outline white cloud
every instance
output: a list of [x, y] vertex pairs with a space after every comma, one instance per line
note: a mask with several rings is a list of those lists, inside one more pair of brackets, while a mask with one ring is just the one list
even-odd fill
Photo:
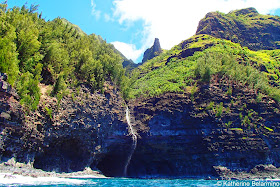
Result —
[[143, 48], [138, 50], [137, 50], [135, 45], [133, 44], [129, 44], [117, 41], [113, 42], [110, 43], [116, 47], [114, 48], [118, 49], [126, 58], [131, 59], [135, 62], [144, 51], [144, 49]]
[[[197, 0], [193, 1], [187, 0], [114, 0], [114, 17], [118, 20], [120, 24], [128, 24], [142, 19], [143, 23], [142, 38], [138, 39], [142, 41], [142, 48], [147, 48], [151, 46], [155, 37], [159, 38], [161, 43], [162, 48], [169, 49], [175, 45], [195, 34], [199, 22], [208, 12], [215, 11], [220, 11], [226, 13], [232, 10], [250, 7], [255, 7], [259, 12], [264, 14], [271, 13], [278, 8], [280, 8], [280, 0], [265, 0], [267, 1], [259, 0]], [[127, 44], [131, 50], [137, 50], [131, 53], [138, 54], [139, 50], [129, 44]]]
[[104, 16], [105, 21], [107, 22], [114, 21], [114, 18], [109, 15], [110, 14], [105, 13]]
[[101, 11], [96, 9], [96, 2], [95, 4], [94, 0], [91, 0], [91, 7], [92, 9], [91, 14], [96, 17], [97, 20], [99, 20], [101, 15]]

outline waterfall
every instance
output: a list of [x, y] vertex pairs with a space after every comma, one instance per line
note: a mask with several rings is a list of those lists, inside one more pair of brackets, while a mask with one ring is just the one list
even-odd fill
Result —
[[129, 129], [129, 133], [132, 137], [132, 139], [133, 143], [132, 143], [130, 152], [125, 165], [124, 170], [124, 176], [127, 176], [127, 171], [128, 165], [129, 165], [133, 154], [136, 148], [137, 144], [137, 136], [131, 124], [130, 117], [130, 112], [128, 106], [126, 109], [126, 118], [128, 125]]

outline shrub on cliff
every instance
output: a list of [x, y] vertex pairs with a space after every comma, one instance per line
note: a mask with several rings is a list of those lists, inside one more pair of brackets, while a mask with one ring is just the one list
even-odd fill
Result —
[[[208, 83], [213, 75], [219, 74], [220, 75], [229, 77], [231, 80], [239, 82], [253, 88], [258, 92], [268, 95], [278, 101], [280, 101], [280, 89], [278, 89], [280, 78], [279, 70], [280, 66], [279, 57], [279, 50], [272, 50], [268, 51], [264, 50], [260, 51], [253, 51], [227, 40], [219, 39], [206, 35], [197, 35], [185, 41], [144, 64], [134, 71], [134, 74], [137, 74], [136, 78], [131, 78], [131, 87], [129, 90], [128, 97], [132, 98], [144, 96], [153, 96], [162, 94], [168, 92], [185, 93], [188, 87], [194, 85], [195, 82], [203, 82]], [[186, 50], [194, 48], [198, 50], [188, 56], [184, 55]]]
[[20, 77], [17, 83], [17, 87], [18, 93], [21, 99], [20, 101], [23, 106], [24, 106], [26, 110], [36, 110], [39, 103], [40, 99], [41, 92], [40, 94], [40, 89], [38, 85], [41, 79], [40, 76], [42, 68], [42, 64], [39, 63], [35, 68], [34, 74], [33, 74], [29, 72], [23, 73]]
[[[36, 12], [38, 6], [31, 5], [29, 9], [25, 4], [22, 8], [16, 7], [7, 10], [7, 2], [0, 4], [0, 23], [2, 26], [0, 30], [0, 72], [7, 73], [9, 78], [8, 82], [16, 87], [21, 98], [21, 102], [27, 109], [36, 110], [40, 96], [40, 91], [37, 84], [41, 81], [41, 70], [44, 79], [49, 79], [50, 76], [53, 81], [43, 80], [44, 82], [52, 84], [55, 80], [53, 94], [56, 95], [65, 87], [76, 86], [81, 83], [85, 83], [92, 87], [92, 90], [102, 90], [105, 79], [112, 81], [117, 85], [121, 87], [124, 77], [124, 72], [120, 55], [116, 53], [112, 45], [108, 44], [99, 37], [93, 34], [88, 36], [76, 26], [64, 19], [57, 18], [52, 21], [46, 21]], [[36, 69], [38, 65], [41, 67], [39, 75]]]

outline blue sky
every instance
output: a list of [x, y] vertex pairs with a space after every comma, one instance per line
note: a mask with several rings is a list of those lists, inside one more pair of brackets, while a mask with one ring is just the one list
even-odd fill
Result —
[[133, 59], [136, 63], [141, 62], [144, 51], [152, 45], [155, 37], [159, 38], [163, 49], [169, 49], [175, 45], [195, 34], [199, 20], [203, 18], [205, 14], [211, 11], [220, 11], [226, 13], [232, 10], [250, 7], [255, 7], [261, 14], [272, 14], [280, 15], [280, 0], [197, 0], [193, 1], [185, 0], [78, 0], [8, 0], [9, 9], [15, 6], [21, 6], [28, 2], [27, 6], [39, 4], [39, 12], [43, 12], [43, 17], [47, 20], [52, 20], [57, 17], [65, 18], [72, 23], [77, 25], [88, 34], [94, 33], [99, 35], [109, 43], [111, 43], [128, 58]]

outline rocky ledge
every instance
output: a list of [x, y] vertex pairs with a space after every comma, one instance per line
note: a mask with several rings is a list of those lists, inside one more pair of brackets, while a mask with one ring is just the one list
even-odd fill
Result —
[[262, 180], [275, 179], [279, 179], [280, 177], [280, 168], [276, 168], [276, 167], [270, 164], [271, 165], [265, 165], [261, 164], [254, 167], [254, 168], [247, 172], [245, 171], [232, 171], [229, 169], [225, 167], [221, 166], [216, 166], [214, 167], [220, 179], [227, 180]]
[[0, 174], [5, 174], [3, 178], [15, 178], [15, 175], [20, 175], [20, 176], [37, 178], [40, 177], [51, 177], [70, 178], [74, 177], [77, 178], [81, 177], [94, 178], [107, 178], [103, 175], [102, 175], [100, 171], [94, 171], [90, 169], [92, 168], [86, 168], [82, 171], [69, 173], [65, 173], [49, 172], [38, 169], [33, 168], [31, 164], [20, 163], [16, 162], [14, 158], [2, 163], [0, 165]]

